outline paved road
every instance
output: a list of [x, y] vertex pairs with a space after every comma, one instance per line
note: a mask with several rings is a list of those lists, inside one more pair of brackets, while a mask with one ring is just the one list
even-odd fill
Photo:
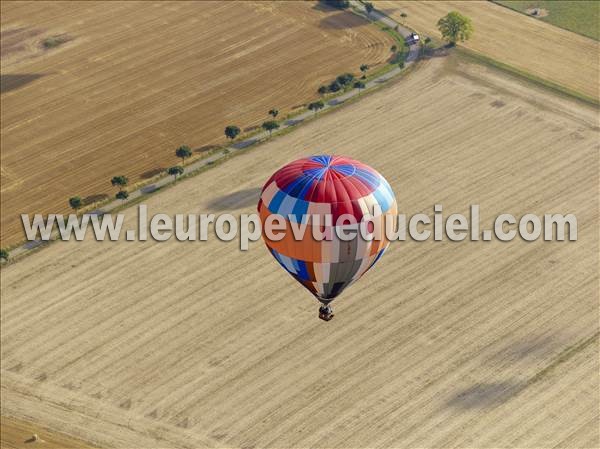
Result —
[[[112, 211], [128, 202], [149, 194], [162, 187], [174, 182], [174, 177], [166, 176], [153, 183], [134, 191], [129, 192], [129, 198], [126, 202], [115, 200], [89, 213], [101, 215]], [[377, 11], [373, 11], [368, 15], [371, 20], [378, 21], [392, 28], [398, 27], [398, 31], [403, 37], [407, 37], [413, 32], [389, 17]], [[234, 143], [226, 148], [230, 153], [234, 153], [269, 137], [269, 133], [265, 131], [246, 139]], [[185, 172], [190, 173], [212, 164], [226, 156], [221, 152], [193, 162], [185, 166]], [[366, 83], [365, 91], [381, 85], [397, 75], [402, 71], [398, 66], [386, 73]], [[347, 100], [360, 94], [357, 89], [353, 89], [327, 101], [322, 110], [330, 109], [343, 103]], [[305, 120], [314, 116], [313, 111], [306, 111], [280, 124], [280, 128], [274, 135], [286, 129], [297, 125]], [[19, 256], [45, 243], [40, 240], [34, 240], [26, 243], [11, 251], [11, 258]], [[419, 58], [419, 46], [414, 44], [409, 46], [409, 52], [405, 61], [407, 67]], [[353, 6], [367, 16], [367, 14], [363, 4], [357, 1], [350, 1]], [[58, 231], [51, 236], [54, 240], [58, 235]]]
[[[391, 28], [398, 27], [397, 31], [405, 38], [409, 37], [413, 31], [400, 24], [393, 19], [381, 12], [374, 10], [369, 14], [367, 14], [363, 4], [358, 1], [354, 0], [350, 3], [360, 10], [372, 20], [378, 21]], [[409, 53], [406, 59], [407, 64], [414, 62], [418, 59], [420, 47], [416, 44], [409, 45]]]

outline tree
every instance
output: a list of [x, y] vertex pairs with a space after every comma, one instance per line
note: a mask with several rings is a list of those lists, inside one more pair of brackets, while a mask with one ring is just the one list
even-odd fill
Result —
[[313, 111], [315, 114], [316, 115], [318, 111], [324, 108], [324, 104], [322, 100], [318, 100], [320, 101], [313, 102], [308, 105], [308, 109]]
[[128, 192], [123, 190], [121, 190], [115, 195], [116, 199], [119, 199], [125, 201], [129, 196]]
[[272, 131], [277, 129], [281, 126], [275, 121], [267, 121], [262, 124], [262, 128], [267, 131], [268, 131], [270, 136], [272, 135]]
[[184, 168], [181, 166], [175, 166], [171, 167], [167, 170], [168, 174], [174, 176], [174, 179], [176, 179], [178, 175], [180, 175], [184, 173]]
[[342, 87], [340, 83], [336, 80], [333, 80], [328, 87], [328, 90], [331, 92], [335, 92], [339, 91]]
[[370, 2], [365, 2], [365, 8], [367, 12], [367, 14], [369, 14], [375, 9], [372, 3]]
[[227, 138], [233, 140], [239, 135], [241, 131], [239, 127], [232, 125], [230, 125], [226, 127], [224, 132]]
[[404, 69], [405, 65], [405, 63], [402, 59], [398, 64], [398, 66], [401, 70]]
[[74, 209], [76, 212], [83, 204], [83, 202], [81, 198], [82, 197], [76, 196], [69, 198], [69, 203], [70, 207]]
[[336, 80], [339, 84], [343, 86], [347, 85], [353, 81], [355, 76], [349, 73], [344, 73], [346, 74], [339, 75], [336, 79]]
[[318, 93], [321, 95], [323, 95], [327, 93], [328, 91], [328, 87], [324, 85], [321, 85], [318, 89]]
[[470, 38], [474, 30], [470, 19], [456, 11], [452, 11], [440, 19], [437, 24], [438, 28], [441, 33], [443, 39], [449, 42], [450, 46], [454, 46], [457, 41], [464, 41]]
[[407, 16], [407, 14], [403, 12], [399, 15], [403, 18], [406, 18]]
[[127, 186], [128, 182], [128, 178], [124, 176], [120, 175], [122, 176], [116, 176], [111, 179], [111, 185], [119, 187], [120, 192], [121, 191], [123, 187]]
[[185, 159], [190, 157], [192, 156], [192, 152], [189, 146], [185, 145], [182, 145], [177, 149], [175, 153], [177, 157], [182, 159], [182, 164], [185, 163]]
[[9, 253], [8, 250], [4, 249], [0, 249], [0, 259], [7, 261], [8, 261], [9, 257]]
[[369, 66], [366, 64], [362, 64], [360, 67], [360, 71], [363, 73], [362, 78], [363, 79], [367, 78], [366, 77], [366, 74], [369, 69]]
[[360, 81], [356, 81], [353, 86], [354, 88], [358, 89], [360, 95], [360, 90], [365, 88], [366, 86], [364, 82]]
[[393, 53], [397, 51], [397, 47], [396, 45], [392, 45], [390, 48], [390, 51]]
[[279, 113], [280, 112], [276, 109], [274, 108], [270, 110], [269, 113], [273, 118], [276, 118]]

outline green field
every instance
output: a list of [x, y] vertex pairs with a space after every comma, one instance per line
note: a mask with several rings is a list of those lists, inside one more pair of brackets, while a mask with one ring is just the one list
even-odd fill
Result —
[[540, 8], [548, 11], [548, 15], [539, 19], [554, 25], [600, 41], [600, 2], [596, 1], [563, 1], [557, 0], [543, 1], [497, 0], [494, 2], [525, 14], [528, 9], [535, 8]]

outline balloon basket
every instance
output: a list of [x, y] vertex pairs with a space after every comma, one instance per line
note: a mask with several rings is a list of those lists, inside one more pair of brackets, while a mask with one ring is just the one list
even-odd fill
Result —
[[325, 321], [329, 321], [334, 318], [334, 313], [332, 312], [326, 312], [322, 310], [319, 310], [319, 315], [318, 315], [320, 319]]

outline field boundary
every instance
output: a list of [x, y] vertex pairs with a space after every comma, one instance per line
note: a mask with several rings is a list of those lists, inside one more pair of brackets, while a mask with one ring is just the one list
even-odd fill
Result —
[[22, 443], [34, 443], [32, 437], [35, 431], [38, 436], [39, 440], [44, 446], [49, 443], [50, 447], [56, 448], [58, 444], [63, 444], [65, 441], [74, 446], [68, 446], [73, 449], [80, 449], [84, 448], [89, 449], [101, 447], [67, 434], [58, 430], [49, 428], [42, 424], [34, 423], [25, 419], [18, 418], [7, 414], [2, 414], [0, 417], [0, 431], [0, 444], [7, 444], [6, 448], [18, 448], [22, 447]]
[[[406, 62], [402, 68], [395, 64], [388, 63], [376, 73], [369, 76], [365, 81], [366, 86], [361, 92], [356, 89], [343, 90], [337, 94], [324, 98], [324, 108], [317, 113], [304, 109], [295, 114], [287, 116], [282, 122], [280, 128], [271, 134], [259, 129], [244, 135], [242, 139], [216, 148], [215, 152], [191, 161], [188, 165], [183, 165], [185, 173], [175, 178], [164, 172], [144, 182], [135, 183], [126, 201], [109, 198], [104, 201], [95, 203], [87, 209], [80, 211], [78, 215], [90, 214], [103, 215], [110, 212], [115, 213], [137, 204], [155, 194], [186, 179], [196, 176], [205, 171], [228, 160], [232, 157], [292, 131], [299, 126], [313, 121], [326, 114], [339, 109], [387, 86], [391, 80], [412, 71], [421, 54], [419, 44], [404, 45], [403, 55]], [[360, 12], [361, 3], [353, 2], [351, 12], [365, 19], [385, 33], [391, 34], [396, 41], [401, 36], [410, 34], [412, 30], [397, 22], [377, 10], [370, 14]], [[0, 261], [0, 268], [17, 262], [28, 255], [35, 253], [52, 243], [60, 240], [58, 231], [55, 231], [49, 240], [22, 241], [6, 248], [10, 253], [9, 261]], [[394, 29], [391, 23], [398, 25], [398, 30]]]
[[[540, 19], [532, 16], [516, 8], [513, 8], [496, 0], [489, 0], [493, 3], [504, 8], [514, 11], [520, 14], [528, 17], [534, 20], [540, 20]], [[543, 22], [569, 32], [597, 41], [599, 40], [594, 38], [580, 32], [572, 30], [567, 28], [548, 21]]]
[[[223, 3], [217, 8], [188, 3], [175, 8], [154, 8], [138, 10], [134, 4], [124, 3], [118, 10], [80, 4], [58, 18], [50, 9], [26, 6], [6, 8], [7, 33], [2, 33], [3, 50], [5, 41], [12, 47], [6, 62], [19, 73], [3, 76], [2, 87], [9, 80], [12, 91], [2, 94], [2, 101], [10, 108], [3, 112], [3, 144], [7, 143], [2, 183], [3, 209], [1, 247], [8, 249], [25, 239], [18, 213], [70, 213], [69, 199], [82, 210], [92, 210], [118, 191], [108, 183], [117, 175], [126, 176], [132, 190], [183, 161], [174, 154], [179, 146], [189, 146], [193, 155], [184, 157], [186, 164], [214, 152], [215, 147], [230, 144], [223, 131], [226, 126], [240, 127], [239, 138], [273, 120], [280, 121], [304, 109], [308, 102], [319, 100], [318, 87], [328, 85], [345, 71], [361, 77], [360, 65], [368, 64], [367, 75], [387, 66], [395, 40], [373, 24], [351, 12], [305, 2], [271, 7], [248, 3], [236, 7]], [[43, 24], [58, 21], [69, 31], [72, 41], [55, 49], [45, 51], [42, 41], [47, 35], [58, 36], [62, 30], [43, 30]], [[124, 33], [111, 35], [107, 42], [102, 41], [102, 27], [88, 27], [83, 23], [90, 13], [101, 16]], [[24, 13], [42, 28], [30, 29], [19, 25]], [[171, 26], [163, 26], [167, 21], [179, 30], [177, 39], [172, 39]], [[49, 65], [59, 64], [66, 72], [47, 70]], [[18, 155], [32, 150], [35, 157], [23, 158]], [[59, 182], [57, 173], [70, 173]]]
[[590, 344], [597, 343], [600, 332], [596, 331], [593, 335], [588, 338], [584, 339], [573, 345], [568, 347], [558, 354], [556, 358], [549, 364], [538, 372], [528, 380], [527, 384], [533, 384], [543, 379], [557, 367], [569, 360], [587, 348]]
[[547, 89], [553, 92], [585, 103], [596, 107], [600, 107], [600, 99], [596, 99], [580, 92], [566, 87], [560, 84], [550, 81], [508, 64], [504, 63], [475, 51], [467, 49], [463, 47], [455, 47], [455, 49], [461, 56], [465, 57], [473, 62], [492, 67], [521, 79], [528, 81], [536, 85]]
[[[90, 432], [86, 427], [89, 423], [100, 421], [110, 428], [110, 438], [121, 432], [125, 432], [134, 435], [138, 438], [147, 437], [179, 439], [182, 446], [187, 447], [189, 442], [194, 443], [198, 447], [217, 447], [217, 442], [206, 435], [194, 434], [183, 425], [172, 422], [157, 421], [150, 417], [137, 414], [132, 416], [124, 409], [115, 404], [103, 403], [91, 409], [79, 398], [77, 394], [60, 387], [43, 388], [33, 392], [29, 389], [35, 388], [35, 380], [25, 378], [3, 370], [3, 382], [1, 390], [8, 406], [3, 406], [2, 410], [3, 416], [29, 422], [51, 431], [60, 428], [61, 419], [67, 414], [76, 415], [81, 423], [71, 428], [69, 433], [62, 430], [55, 431], [68, 437], [79, 440], [93, 447], [101, 447], [98, 438], [98, 431], [94, 434], [87, 433], [87, 439], [83, 432]], [[34, 409], [36, 413], [23, 413], [25, 408]], [[148, 433], [141, 432], [137, 429], [146, 427], [150, 429]], [[52, 418], [44, 420], [39, 419], [41, 413]]]

